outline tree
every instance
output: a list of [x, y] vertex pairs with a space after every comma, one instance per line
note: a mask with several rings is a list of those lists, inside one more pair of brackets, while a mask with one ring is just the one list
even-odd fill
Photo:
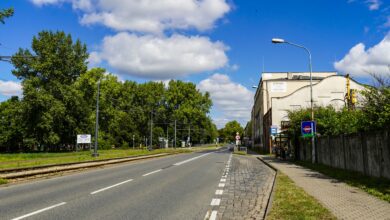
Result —
[[14, 152], [23, 149], [18, 149], [23, 141], [23, 128], [21, 125], [22, 120], [20, 116], [21, 116], [21, 103], [18, 98], [19, 97], [15, 96], [4, 102], [0, 103], [0, 151]]
[[240, 123], [235, 120], [227, 123], [223, 129], [221, 129], [219, 133], [221, 138], [226, 142], [231, 142], [235, 141], [235, 138], [237, 131], [241, 137], [243, 134], [244, 129], [240, 124]]
[[3, 24], [6, 22], [4, 21], [6, 17], [7, 18], [13, 16], [14, 12], [14, 9], [13, 8], [10, 8], [6, 9], [2, 9], [0, 12], [0, 22]]
[[62, 32], [41, 31], [32, 41], [32, 47], [33, 53], [26, 49], [21, 49], [13, 56], [11, 60], [15, 68], [12, 72], [18, 79], [22, 80], [23, 90], [23, 120], [28, 136], [44, 146], [46, 150], [49, 146], [51, 151], [60, 144], [64, 147], [67, 145], [73, 145], [77, 130], [83, 130], [79, 124], [85, 124], [87, 111], [84, 104], [83, 95], [73, 86], [76, 79], [86, 72], [88, 55], [86, 46], [79, 41], [73, 42], [72, 37]]

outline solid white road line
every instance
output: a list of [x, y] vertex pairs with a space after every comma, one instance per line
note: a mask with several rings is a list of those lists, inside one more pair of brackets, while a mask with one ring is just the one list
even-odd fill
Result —
[[147, 176], [161, 171], [163, 170], [161, 169], [157, 170], [141, 175], [143, 176]]
[[133, 181], [133, 179], [129, 179], [129, 180], [124, 181], [110, 186], [100, 189], [90, 193], [92, 195], [106, 190], [112, 188], [123, 184], [129, 182]]
[[67, 202], [62, 202], [60, 203], [59, 203], [55, 205], [44, 208], [30, 213], [16, 218], [11, 219], [14, 220], [19, 220], [24, 218], [29, 217], [33, 215], [35, 215], [42, 212], [52, 209], [59, 206], [67, 204], [65, 203]]
[[209, 219], [210, 220], [216, 220], [217, 218], [217, 211], [212, 211], [211, 215]]
[[219, 183], [218, 187], [224, 187], [225, 185], [225, 183]]
[[218, 195], [222, 195], [223, 194], [223, 190], [216, 190], [215, 194]]
[[172, 165], [178, 166], [186, 163], [200, 158], [208, 155], [212, 153], [211, 151], [210, 153], [208, 153], [195, 157], [182, 161], [174, 164]]
[[219, 206], [220, 204], [221, 199], [217, 199], [213, 198], [210, 205], [213, 206]]

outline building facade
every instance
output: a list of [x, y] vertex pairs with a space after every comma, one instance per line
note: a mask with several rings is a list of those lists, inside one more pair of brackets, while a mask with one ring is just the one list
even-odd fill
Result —
[[[255, 94], [254, 101], [254, 105], [252, 109], [252, 146], [261, 148], [265, 151], [270, 150], [270, 131], [271, 127], [276, 127], [278, 131], [282, 130], [283, 122], [288, 121], [287, 115], [288, 111], [310, 107], [310, 72], [274, 72], [272, 73], [263, 73]], [[337, 72], [312, 72], [313, 95], [314, 105], [321, 106], [333, 105], [334, 107], [339, 109], [345, 107], [345, 96], [347, 92], [347, 78], [343, 76], [337, 76]], [[350, 83], [350, 89], [362, 90], [363, 86], [352, 80], [348, 80]]]

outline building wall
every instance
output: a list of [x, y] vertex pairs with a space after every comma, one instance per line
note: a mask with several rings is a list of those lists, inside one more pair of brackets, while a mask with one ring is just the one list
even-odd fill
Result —
[[[342, 76], [331, 76], [324, 79], [320, 82], [314, 85], [313, 86], [313, 101], [315, 106], [326, 106], [331, 105], [338, 109], [342, 109], [345, 105], [345, 96], [347, 92], [347, 81], [346, 77]], [[285, 121], [288, 120], [288, 111], [301, 109], [302, 108], [310, 108], [310, 86], [306, 86], [287, 96], [281, 97], [276, 97], [272, 98], [272, 124], [278, 126], [280, 129], [281, 121]], [[350, 80], [350, 89], [363, 90], [364, 88], [363, 86], [352, 80]]]
[[[272, 73], [263, 73], [256, 92], [254, 99], [254, 105], [252, 110], [253, 132], [252, 134], [253, 146], [258, 147], [264, 147], [264, 143], [268, 141], [265, 137], [266, 130], [270, 128], [264, 126], [264, 115], [271, 109], [272, 105], [272, 99], [276, 97], [282, 97], [291, 94], [301, 88], [305, 86], [310, 85], [310, 81], [308, 78], [311, 74], [307, 72], [274, 72]], [[336, 75], [336, 72], [313, 72], [312, 75], [313, 79], [311, 83], [316, 84], [320, 81], [319, 77], [323, 78]], [[299, 79], [300, 76], [306, 77], [306, 79]]]

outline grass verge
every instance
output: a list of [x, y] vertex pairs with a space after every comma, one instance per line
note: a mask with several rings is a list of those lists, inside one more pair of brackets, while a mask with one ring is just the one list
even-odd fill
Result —
[[6, 179], [0, 178], [0, 185], [5, 184], [9, 183], [8, 182]]
[[314, 164], [304, 161], [297, 161], [296, 164], [312, 169], [332, 178], [339, 180], [348, 184], [352, 186], [357, 187], [370, 194], [380, 199], [390, 202], [390, 180], [382, 178], [378, 178], [366, 176], [358, 172], [344, 170], [320, 164]]
[[289, 177], [279, 171], [276, 178], [276, 182], [274, 194], [271, 211], [268, 213], [267, 219], [275, 220], [286, 219], [336, 219], [330, 212], [330, 211], [325, 208], [315, 199], [311, 196], [306, 193], [303, 189], [295, 185], [293, 181]]
[[248, 154], [244, 151], [236, 151], [232, 153], [235, 153], [233, 154], [242, 155], [246, 155]]
[[178, 148], [176, 149], [158, 149], [151, 151], [146, 150], [130, 149], [122, 149], [100, 150], [98, 151], [99, 157], [95, 158], [91, 156], [91, 151], [74, 152], [54, 153], [28, 153], [6, 154], [0, 154], [0, 169], [22, 168], [36, 166], [56, 164], [60, 164], [76, 162], [95, 161], [106, 159], [126, 157], [133, 156], [140, 156], [157, 154], [162, 153], [184, 153], [191, 152], [191, 150]]

